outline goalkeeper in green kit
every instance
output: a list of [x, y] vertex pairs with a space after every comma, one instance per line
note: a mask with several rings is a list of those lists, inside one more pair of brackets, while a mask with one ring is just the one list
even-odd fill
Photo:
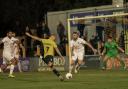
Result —
[[104, 49], [101, 55], [104, 55], [105, 53], [105, 56], [103, 60], [103, 64], [102, 69], [104, 68], [105, 69], [104, 63], [105, 63], [109, 60], [115, 60], [116, 59], [120, 61], [121, 63], [121, 59], [119, 54], [118, 51], [119, 49], [123, 54], [124, 52], [124, 50], [117, 45], [119, 44], [115, 43], [117, 42], [113, 40], [111, 36], [109, 36], [107, 40], [107, 42], [105, 42]]

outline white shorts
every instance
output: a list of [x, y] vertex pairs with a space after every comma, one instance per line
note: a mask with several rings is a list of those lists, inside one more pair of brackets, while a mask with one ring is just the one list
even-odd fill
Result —
[[82, 61], [84, 58], [84, 52], [79, 52], [75, 53], [74, 51], [72, 58], [72, 60], [76, 61], [77, 59]]
[[3, 64], [10, 64], [12, 59], [14, 59], [14, 55], [9, 52], [3, 52]]

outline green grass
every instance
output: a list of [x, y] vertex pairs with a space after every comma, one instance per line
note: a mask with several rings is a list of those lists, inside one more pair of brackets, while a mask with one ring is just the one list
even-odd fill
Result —
[[[81, 70], [79, 74], [73, 74], [73, 78], [69, 80], [65, 80], [64, 82], [60, 82], [56, 76], [55, 76], [50, 72], [39, 72], [41, 73], [36, 72], [32, 73], [33, 72], [25, 73], [16, 73], [16, 78], [9, 78], [8, 79], [7, 74], [0, 74], [0, 89], [128, 89], [128, 72], [126, 71], [110, 71], [92, 70]], [[63, 74], [65, 74], [64, 72]]]

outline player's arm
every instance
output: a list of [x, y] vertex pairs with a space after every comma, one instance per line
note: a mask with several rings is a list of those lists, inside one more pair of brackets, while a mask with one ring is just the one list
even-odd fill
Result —
[[118, 46], [117, 49], [118, 47], [118, 51], [119, 49], [123, 54], [125, 52], [122, 48]]
[[106, 48], [104, 48], [103, 52], [100, 54], [103, 55], [106, 53]]
[[64, 58], [58, 48], [59, 47], [55, 47], [55, 49], [58, 55], [64, 60]]
[[86, 42], [85, 43], [86, 45], [93, 50], [94, 54], [96, 54], [97, 50], [93, 48], [93, 47], [90, 43]]
[[6, 40], [4, 37], [1, 41], [0, 39], [0, 45], [4, 43]]
[[115, 46], [116, 44], [117, 49], [123, 53], [126, 52], [120, 47], [119, 46], [116, 42]]
[[96, 54], [97, 50], [93, 48], [93, 46], [91, 44], [86, 41], [82, 39], [82, 41], [81, 39], [82, 43], [86, 45], [93, 50], [94, 54]]
[[32, 38], [33, 39], [40, 41], [42, 41], [42, 39], [36, 36], [31, 35], [30, 33], [26, 32], [26, 34], [27, 36]]

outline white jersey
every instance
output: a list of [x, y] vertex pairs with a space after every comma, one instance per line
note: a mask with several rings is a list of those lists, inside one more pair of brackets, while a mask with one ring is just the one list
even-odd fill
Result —
[[7, 37], [5, 37], [5, 39], [4, 37], [2, 41], [4, 45], [3, 56], [3, 64], [10, 64], [12, 59], [14, 58], [14, 44], [16, 40], [12, 37], [11, 39]]
[[80, 38], [79, 38], [75, 41], [76, 40], [71, 40], [71, 45], [70, 45], [72, 48], [73, 52], [84, 52], [84, 44], [88, 43], [84, 40]]
[[3, 52], [7, 52], [12, 53], [13, 51], [13, 46], [14, 42], [12, 37], [11, 39], [7, 37], [5, 37], [5, 39], [4, 37], [2, 41], [4, 45], [4, 49]]

